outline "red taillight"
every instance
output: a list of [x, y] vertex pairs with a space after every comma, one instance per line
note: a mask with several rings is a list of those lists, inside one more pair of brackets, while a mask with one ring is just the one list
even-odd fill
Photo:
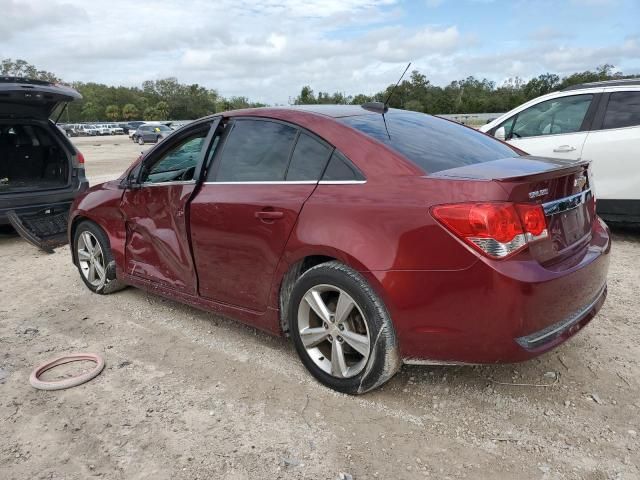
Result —
[[515, 206], [520, 218], [525, 233], [529, 233], [535, 237], [542, 235], [546, 230], [547, 227], [544, 212], [540, 205], [516, 204]]
[[73, 165], [77, 168], [84, 168], [85, 159], [84, 158], [83, 154], [79, 151], [78, 150], [75, 156], [75, 165]]
[[525, 248], [529, 242], [547, 237], [546, 221], [542, 207], [538, 205], [506, 203], [494, 202], [496, 203], [473, 203], [455, 204], [435, 206], [431, 210], [433, 216], [445, 227], [473, 247], [489, 257], [496, 258], [505, 258]]

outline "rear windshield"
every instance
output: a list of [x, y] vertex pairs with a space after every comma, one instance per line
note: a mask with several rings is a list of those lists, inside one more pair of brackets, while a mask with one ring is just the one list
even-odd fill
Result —
[[520, 155], [514, 150], [489, 136], [458, 124], [425, 114], [413, 112], [391, 111], [384, 115], [366, 115], [337, 118], [342, 122], [385, 144], [400, 153], [428, 173], [432, 173], [453, 168], [496, 160]]

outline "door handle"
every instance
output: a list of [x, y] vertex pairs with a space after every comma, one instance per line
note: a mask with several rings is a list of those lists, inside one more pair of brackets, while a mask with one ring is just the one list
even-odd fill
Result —
[[281, 211], [265, 210], [255, 212], [255, 217], [263, 221], [267, 222], [283, 218], [285, 214]]
[[572, 146], [568, 145], [562, 145], [553, 149], [554, 152], [563, 153], [571, 152], [576, 150], [576, 148]]

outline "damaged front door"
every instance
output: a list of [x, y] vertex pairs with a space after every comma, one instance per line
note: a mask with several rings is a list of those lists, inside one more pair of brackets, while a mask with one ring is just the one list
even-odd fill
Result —
[[123, 195], [122, 208], [126, 223], [126, 270], [128, 274], [157, 282], [186, 293], [195, 294], [197, 289], [197, 279], [191, 253], [186, 219], [188, 202], [196, 188], [202, 162], [210, 139], [209, 135], [215, 120], [199, 124], [164, 142], [151, 152], [144, 160], [136, 183], [130, 186]]

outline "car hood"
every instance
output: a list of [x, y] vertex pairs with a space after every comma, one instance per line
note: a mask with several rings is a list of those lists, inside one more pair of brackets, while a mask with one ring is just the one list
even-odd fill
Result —
[[13, 77], [0, 77], [0, 117], [23, 118], [32, 118], [47, 119], [60, 104], [83, 98], [77, 91], [69, 87], [42, 81]]

